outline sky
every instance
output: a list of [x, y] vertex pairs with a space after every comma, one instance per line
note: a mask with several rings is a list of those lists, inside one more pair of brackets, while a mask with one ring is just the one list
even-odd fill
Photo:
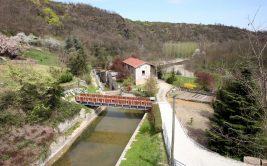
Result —
[[249, 21], [253, 19], [253, 18], [256, 13], [256, 18], [254, 23], [256, 30], [267, 30], [267, 0], [127, 0], [129, 1], [123, 0], [57, 0], [55, 1], [78, 3], [85, 3], [103, 9], [117, 13], [126, 18], [133, 20], [147, 21], [166, 22], [180, 23], [211, 24], [221, 24], [230, 26], [234, 26], [242, 28], [251, 29], [248, 25]]

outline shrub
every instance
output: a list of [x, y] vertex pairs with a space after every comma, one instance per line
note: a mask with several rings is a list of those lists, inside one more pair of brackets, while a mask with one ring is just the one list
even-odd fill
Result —
[[52, 112], [50, 108], [49, 110], [49, 108], [44, 106], [44, 104], [37, 104], [34, 108], [30, 113], [27, 119], [28, 122], [32, 123], [41, 122], [46, 120], [49, 119], [50, 116]]
[[212, 91], [214, 89], [215, 81], [212, 75], [206, 72], [196, 72], [195, 74], [197, 78], [196, 82], [201, 85], [202, 88], [206, 91]]
[[176, 75], [174, 71], [174, 69], [171, 73], [171, 75], [167, 78], [166, 82], [170, 84], [173, 84], [176, 80]]
[[153, 76], [152, 76], [148, 78], [145, 85], [144, 86], [144, 91], [147, 97], [148, 96], [155, 96], [158, 90], [157, 81]]
[[5, 36], [0, 34], [0, 55], [8, 56], [9, 58], [13, 59], [17, 57], [20, 51], [19, 46], [18, 48], [18, 43], [16, 41], [9, 38]]
[[70, 71], [65, 71], [60, 77], [59, 82], [61, 83], [65, 83], [69, 82], [73, 80], [73, 76], [72, 73], [68, 72]]
[[160, 111], [159, 106], [158, 104], [154, 104], [152, 107], [152, 109], [148, 114], [147, 118], [149, 122], [151, 128], [150, 132], [153, 134], [158, 133], [162, 131], [162, 123]]
[[15, 103], [17, 96], [16, 98], [17, 94], [13, 91], [6, 91], [6, 92], [0, 95], [0, 110], [2, 110], [6, 109], [10, 106], [14, 106], [14, 101]]
[[191, 83], [185, 83], [183, 86], [184, 88], [189, 89], [195, 89], [196, 87], [196, 85]]

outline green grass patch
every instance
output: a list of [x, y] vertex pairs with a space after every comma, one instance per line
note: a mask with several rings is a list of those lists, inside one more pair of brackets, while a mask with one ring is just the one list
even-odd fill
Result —
[[47, 65], [52, 66], [56, 66], [57, 64], [57, 59], [56, 55], [55, 55], [48, 51], [39, 50], [35, 49], [30, 49], [26, 51], [23, 54], [24, 57], [33, 59], [38, 61], [39, 64]]
[[[176, 75], [175, 78], [175, 82], [174, 80], [173, 85], [178, 86], [176, 87], [180, 87], [182, 86], [186, 83], [190, 83], [197, 86], [196, 79], [195, 77], [187, 77], [179, 75]], [[171, 75], [170, 73], [166, 73], [165, 75], [164, 73], [163, 79], [166, 81]]]
[[171, 43], [165, 43], [163, 46], [163, 52], [166, 56], [170, 57], [183, 58], [190, 58], [195, 51], [198, 47], [198, 43], [196, 42], [181, 42], [175, 43], [169, 42]]
[[126, 156], [126, 160], [122, 161], [121, 166], [131, 166], [136, 165], [149, 166], [164, 165], [168, 165], [167, 155], [164, 146], [162, 134], [161, 132], [155, 134], [148, 120], [146, 119], [143, 123], [140, 128], [140, 132], [138, 133], [136, 137], [136, 141], [132, 144], [132, 148], [127, 152]]

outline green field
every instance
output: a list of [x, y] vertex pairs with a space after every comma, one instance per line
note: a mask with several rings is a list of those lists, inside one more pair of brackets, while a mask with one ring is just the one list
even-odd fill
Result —
[[198, 43], [196, 42], [180, 42], [176, 43], [168, 42], [170, 43], [165, 43], [163, 46], [163, 53], [168, 57], [185, 58], [190, 58], [195, 51], [198, 47]]
[[57, 56], [48, 51], [39, 50], [35, 49], [30, 49], [26, 51], [23, 54], [24, 57], [33, 59], [38, 61], [39, 64], [47, 65], [52, 66], [56, 66], [57, 64]]
[[[173, 85], [178, 86], [178, 87], [182, 86], [186, 83], [190, 83], [196, 85], [197, 85], [196, 82], [196, 78], [194, 77], [187, 77], [179, 75], [174, 76], [176, 77], [176, 81], [174, 81]], [[165, 74], [164, 74], [163, 78], [165, 81], [169, 78], [167, 77], [170, 77], [171, 73], [167, 73]]]

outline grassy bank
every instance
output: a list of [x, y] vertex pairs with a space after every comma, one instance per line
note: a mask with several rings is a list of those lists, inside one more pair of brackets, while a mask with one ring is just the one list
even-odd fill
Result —
[[23, 54], [24, 57], [33, 59], [37, 60], [39, 64], [52, 66], [56, 66], [57, 64], [57, 56], [47, 51], [40, 50], [34, 49], [30, 49], [26, 51]]
[[159, 110], [157, 106], [152, 107], [155, 108], [154, 113], [155, 118], [154, 122], [156, 123], [151, 123], [151, 116], [147, 116], [147, 117], [141, 126], [139, 132], [136, 137], [136, 141], [132, 143], [132, 148], [128, 150], [125, 157], [126, 159], [121, 162], [121, 166], [131, 166], [136, 165], [149, 166], [164, 165], [168, 165], [168, 161], [163, 139], [162, 132], [156, 129], [159, 124], [162, 122], [157, 119], [160, 118], [159, 114]]

